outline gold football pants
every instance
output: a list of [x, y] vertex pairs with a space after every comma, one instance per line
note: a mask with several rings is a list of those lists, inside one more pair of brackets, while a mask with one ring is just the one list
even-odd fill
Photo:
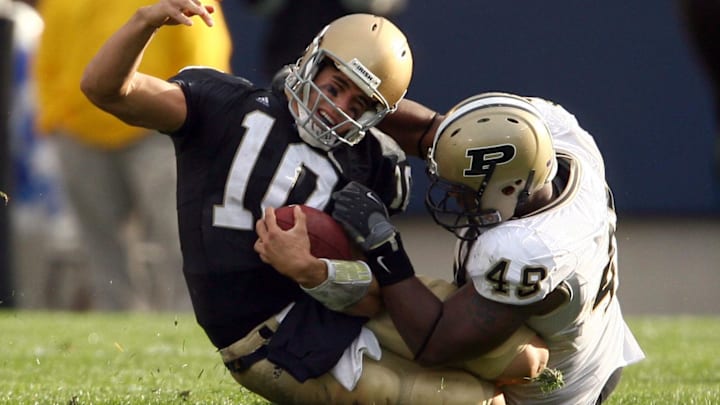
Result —
[[[485, 356], [452, 367], [434, 368], [422, 367], [412, 361], [412, 355], [387, 315], [385, 314], [371, 320], [367, 325], [376, 335], [383, 349], [382, 358], [378, 361], [365, 357], [363, 361], [363, 372], [354, 391], [348, 391], [329, 373], [301, 383], [285, 371], [264, 358], [256, 362], [243, 371], [231, 373], [236, 381], [251, 391], [275, 403], [282, 404], [398, 404], [416, 405], [457, 404], [478, 404], [489, 405], [497, 393], [495, 384], [489, 381], [501, 374], [517, 353], [521, 352], [534, 333], [525, 328], [517, 332], [503, 345]], [[227, 363], [255, 352], [268, 342], [264, 330], [275, 331], [279, 325], [274, 317], [258, 326], [245, 337], [220, 351], [223, 361]], [[441, 299], [456, 289], [454, 285], [442, 280], [421, 279]]]

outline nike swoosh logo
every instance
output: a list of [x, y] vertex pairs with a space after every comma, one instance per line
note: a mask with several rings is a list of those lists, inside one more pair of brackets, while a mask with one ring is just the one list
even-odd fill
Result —
[[367, 193], [366, 191], [366, 196], [370, 199], [374, 201], [381, 206], [385, 206], [384, 205], [381, 201], [380, 202], [374, 194], [373, 192], [369, 191]]
[[391, 272], [388, 267], [384, 264], [384, 256], [378, 256], [376, 259], [377, 263], [389, 274], [391, 274]]

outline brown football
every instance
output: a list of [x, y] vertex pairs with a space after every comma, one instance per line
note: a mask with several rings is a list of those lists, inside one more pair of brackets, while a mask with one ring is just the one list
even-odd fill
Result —
[[[350, 260], [354, 258], [352, 243], [348, 237], [340, 223], [336, 221], [328, 214], [322, 211], [302, 204], [301, 208], [305, 214], [307, 219], [307, 229], [311, 246], [311, 252], [315, 257], [320, 258], [346, 260]], [[277, 223], [282, 229], [286, 230], [292, 227], [295, 222], [293, 206], [278, 207], [275, 211]]]

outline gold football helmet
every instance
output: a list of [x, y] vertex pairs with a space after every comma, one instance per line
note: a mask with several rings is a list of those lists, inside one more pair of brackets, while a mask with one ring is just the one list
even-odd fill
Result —
[[[366, 130], [375, 125], [397, 108], [397, 103], [404, 97], [410, 82], [413, 66], [412, 55], [405, 36], [395, 25], [385, 18], [368, 14], [350, 14], [337, 19], [328, 25], [316, 36], [303, 55], [291, 69], [285, 83], [285, 90], [289, 97], [289, 107], [296, 121], [301, 138], [312, 145], [328, 150], [342, 143], [353, 145], [361, 140]], [[312, 81], [323, 64], [331, 63], [377, 103], [368, 111], [356, 120], [337, 107]], [[316, 114], [321, 99], [337, 110], [344, 121], [329, 124]], [[350, 126], [350, 130], [341, 134], [336, 130]], [[320, 95], [311, 103], [313, 93]]]
[[431, 179], [431, 186], [426, 195], [426, 205], [436, 222], [462, 238], [465, 228], [475, 229], [466, 236], [471, 239], [480, 228], [493, 225], [513, 217], [518, 204], [552, 180], [557, 170], [556, 158], [550, 131], [540, 113], [528, 99], [505, 93], [484, 93], [464, 100], [450, 110], [435, 135], [428, 159], [428, 172]]

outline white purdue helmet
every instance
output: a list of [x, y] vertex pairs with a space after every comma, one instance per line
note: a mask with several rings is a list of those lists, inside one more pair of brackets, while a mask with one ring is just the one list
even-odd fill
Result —
[[[484, 93], [464, 100], [450, 110], [435, 135], [428, 161], [428, 172], [432, 183], [426, 195], [426, 205], [436, 222], [458, 236], [472, 238], [483, 227], [490, 226], [512, 218], [518, 205], [554, 178], [557, 166], [551, 133], [541, 115], [528, 99], [506, 93]], [[471, 228], [476, 232], [464, 233], [466, 228]]]
[[[366, 131], [396, 109], [398, 103], [404, 96], [411, 80], [413, 65], [412, 55], [406, 37], [395, 25], [385, 18], [368, 14], [350, 14], [337, 19], [328, 25], [317, 35], [291, 70], [286, 80], [285, 89], [289, 97], [289, 108], [296, 121], [299, 133], [303, 140], [316, 147], [328, 150], [342, 143], [353, 145], [361, 140]], [[357, 120], [353, 119], [328, 99], [312, 81], [324, 63], [331, 63], [376, 102], [374, 109], [366, 112]], [[329, 125], [315, 114], [321, 99], [338, 110], [344, 121]], [[335, 130], [349, 126], [353, 129], [341, 135]], [[313, 90], [319, 95], [311, 106], [310, 100]]]

